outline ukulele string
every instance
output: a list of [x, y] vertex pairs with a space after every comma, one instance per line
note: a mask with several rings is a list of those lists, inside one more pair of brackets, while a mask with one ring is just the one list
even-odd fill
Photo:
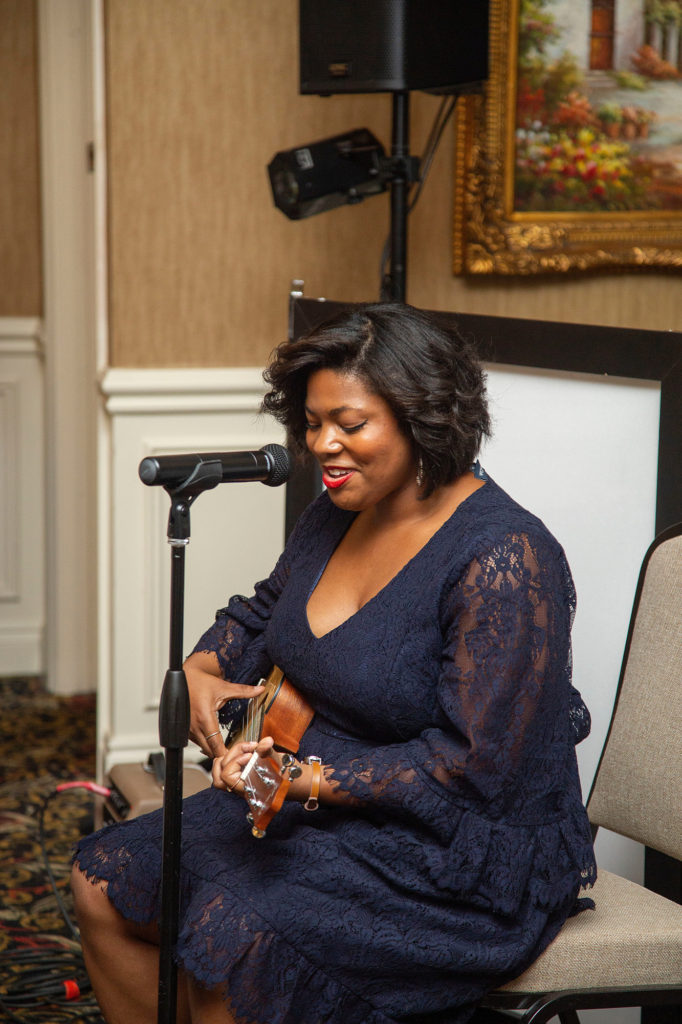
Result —
[[257, 741], [260, 737], [260, 733], [262, 728], [263, 715], [262, 708], [264, 702], [264, 698], [251, 698], [249, 702], [246, 715], [245, 738], [247, 742]]

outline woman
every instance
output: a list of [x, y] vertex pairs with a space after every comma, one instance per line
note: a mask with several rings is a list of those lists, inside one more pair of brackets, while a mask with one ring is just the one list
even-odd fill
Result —
[[[263, 405], [286, 425], [291, 449], [309, 452], [319, 463], [326, 490], [302, 515], [276, 568], [251, 599], [234, 597], [186, 660], [194, 741], [213, 758], [213, 788], [185, 801], [179, 953], [180, 1022], [208, 1024], [388, 1024], [395, 1021], [466, 1021], [485, 992], [526, 969], [579, 906], [578, 893], [595, 878], [590, 832], [580, 793], [574, 745], [589, 731], [589, 716], [570, 680], [570, 633], [575, 595], [563, 550], [540, 521], [508, 497], [474, 462], [489, 425], [482, 369], [465, 343], [442, 333], [427, 315], [402, 304], [357, 306], [303, 339], [280, 347], [265, 376], [270, 386]], [[74, 891], [90, 978], [109, 1024], [154, 1021], [161, 816], [157, 812], [83, 839], [76, 856]], [[253, 839], [244, 818], [242, 771], [255, 745], [236, 743], [225, 751], [215, 714], [230, 698], [261, 692], [250, 687], [274, 664], [278, 664], [316, 710], [300, 748], [301, 770], [262, 842]], [[273, 741], [262, 738], [257, 753], [269, 752]]]

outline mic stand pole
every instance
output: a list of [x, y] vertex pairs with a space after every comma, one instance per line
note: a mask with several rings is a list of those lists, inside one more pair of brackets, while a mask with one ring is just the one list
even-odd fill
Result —
[[167, 534], [171, 550], [171, 577], [169, 666], [165, 676], [159, 707], [159, 739], [165, 753], [165, 777], [163, 807], [163, 822], [158, 1003], [158, 1024], [175, 1024], [177, 1013], [177, 966], [174, 955], [178, 933], [183, 782], [183, 751], [189, 740], [190, 709], [188, 687], [183, 665], [185, 550], [190, 538], [190, 506], [200, 492], [212, 488], [222, 481], [220, 464], [207, 462], [198, 466], [186, 481], [176, 488], [166, 488], [171, 500]]

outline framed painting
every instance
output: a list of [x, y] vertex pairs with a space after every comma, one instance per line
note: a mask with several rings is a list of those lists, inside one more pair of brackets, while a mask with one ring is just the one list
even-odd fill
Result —
[[682, 268], [682, 0], [490, 0], [490, 75], [484, 96], [463, 96], [457, 102], [456, 141], [454, 271], [459, 274], [531, 274], [588, 270], [606, 267]]

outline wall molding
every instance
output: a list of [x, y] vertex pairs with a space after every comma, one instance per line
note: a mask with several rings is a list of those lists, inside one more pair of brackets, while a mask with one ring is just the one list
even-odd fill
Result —
[[10, 355], [43, 356], [43, 338], [42, 319], [33, 317], [0, 317], [0, 355]]
[[102, 377], [100, 387], [105, 399], [106, 411], [111, 415], [137, 414], [145, 411], [160, 413], [181, 408], [183, 412], [202, 411], [258, 410], [265, 388], [261, 368], [193, 368], [189, 369], [108, 369]]
[[22, 464], [22, 434], [20, 420], [22, 392], [22, 382], [17, 375], [8, 375], [2, 353], [0, 349], [0, 468], [3, 485], [0, 491], [0, 602], [18, 602], [21, 598], [20, 563], [22, 533], [21, 526], [23, 515], [27, 510], [22, 508], [19, 491], [19, 468]]

